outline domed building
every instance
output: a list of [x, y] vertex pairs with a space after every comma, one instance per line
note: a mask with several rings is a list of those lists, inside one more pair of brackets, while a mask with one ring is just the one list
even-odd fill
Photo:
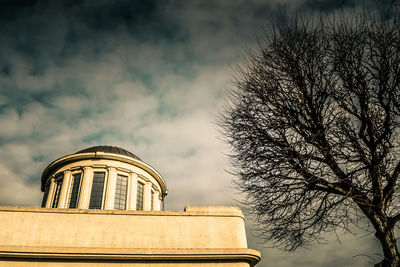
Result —
[[60, 158], [50, 163], [42, 173], [41, 188], [43, 195], [42, 207], [18, 207], [0, 206], [0, 266], [11, 266], [47, 267], [60, 266], [70, 267], [81, 266], [121, 266], [187, 267], [191, 266], [242, 267], [251, 267], [256, 265], [260, 259], [260, 252], [247, 248], [247, 244], [243, 214], [239, 208], [218, 206], [186, 206], [183, 211], [164, 211], [162, 207], [167, 191], [165, 180], [155, 169], [134, 154], [124, 149], [111, 146], [94, 146]]
[[134, 154], [122, 148], [110, 146], [94, 146], [60, 158], [51, 163], [43, 172], [41, 180], [42, 185], [41, 188], [44, 193], [42, 207], [53, 208], [105, 209], [106, 210], [134, 210], [157, 211], [161, 209], [162, 202], [167, 194], [167, 190], [165, 181], [157, 171]]

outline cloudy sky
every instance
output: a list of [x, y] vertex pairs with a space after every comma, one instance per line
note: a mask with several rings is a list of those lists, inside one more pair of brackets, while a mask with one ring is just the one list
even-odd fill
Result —
[[[271, 18], [284, 11], [289, 14], [295, 11], [329, 13], [339, 9], [351, 9], [359, 7], [361, 1], [343, 0], [288, 0], [164, 1], [79, 1], [54, 1], [0, 0], [0, 205], [38, 206], [41, 200], [40, 177], [44, 168], [55, 159], [88, 147], [101, 144], [119, 146], [133, 152], [160, 172], [167, 182], [169, 191], [166, 201], [166, 210], [182, 210], [185, 205], [236, 205], [240, 197], [232, 187], [233, 176], [229, 174], [228, 147], [222, 142], [215, 116], [222, 110], [228, 92], [232, 90], [235, 65], [244, 63], [245, 48], [257, 49], [256, 36], [260, 36]], [[368, 266], [380, 258], [379, 249], [373, 235], [341, 237], [341, 244], [330, 234], [318, 244], [289, 255], [262, 244], [252, 226], [252, 221], [248, 215], [247, 225], [249, 247], [262, 251], [263, 261], [257, 266]]]

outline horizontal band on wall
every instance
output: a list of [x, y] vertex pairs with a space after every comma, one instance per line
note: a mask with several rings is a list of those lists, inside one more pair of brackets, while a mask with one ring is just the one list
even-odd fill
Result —
[[137, 216], [198, 216], [221, 217], [238, 217], [244, 219], [243, 213], [240, 209], [236, 207], [218, 206], [186, 206], [183, 211], [146, 211], [124, 210], [111, 210], [89, 209], [78, 209], [64, 208], [66, 209], [58, 208], [49, 208], [27, 207], [0, 206], [0, 211], [11, 212], [23, 212], [46, 213], [54, 213], [77, 214], [85, 214], [108, 215], [128, 215]]
[[217, 260], [226, 260], [245, 261], [255, 265], [259, 261], [261, 256], [259, 252], [253, 249], [241, 248], [236, 248], [214, 249], [210, 248], [198, 249], [187, 249], [173, 248], [167, 249], [163, 248], [159, 249], [155, 248], [148, 249], [140, 248], [98, 248], [76, 247], [56, 247], [34, 246], [4, 246], [0, 245], [0, 257], [13, 258], [36, 259], [58, 259], [81, 260], [128, 260], [132, 261], [139, 260], [153, 261], [173, 260], [177, 261], [194, 260], [204, 261]]

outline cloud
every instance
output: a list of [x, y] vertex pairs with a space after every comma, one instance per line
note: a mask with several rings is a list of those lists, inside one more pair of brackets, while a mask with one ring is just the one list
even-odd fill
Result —
[[[235, 199], [242, 197], [231, 186], [232, 177], [228, 172], [227, 147], [220, 141], [215, 116], [224, 104], [225, 91], [232, 89], [233, 67], [243, 61], [244, 47], [258, 49], [254, 36], [261, 34], [266, 23], [283, 7], [308, 9], [326, 7], [337, 10], [337, 5], [331, 1], [327, 7], [316, 1], [258, 1], [76, 1], [2, 1], [0, 7], [0, 104], [0, 205], [40, 205], [40, 178], [42, 170], [55, 159], [93, 145], [104, 144], [119, 146], [131, 151], [158, 170], [165, 177], [169, 190], [166, 205], [167, 209], [182, 210], [185, 205], [236, 205]], [[334, 265], [336, 258], [344, 267], [351, 263], [364, 264], [364, 258], [352, 257], [358, 253], [376, 251], [368, 240], [345, 239], [346, 246], [330, 245], [293, 255], [282, 256], [278, 250], [264, 249], [250, 233], [249, 246], [263, 251], [264, 259], [258, 266], [269, 266], [271, 261], [278, 266], [305, 266]]]
[[36, 190], [36, 184], [28, 184], [20, 179], [20, 177], [15, 175], [15, 173], [10, 170], [2, 164], [0, 164], [0, 170], [3, 176], [0, 180], [0, 200], [3, 206], [4, 205], [32, 206], [37, 206], [42, 196], [40, 190]]
[[324, 266], [331, 267], [342, 266], [346, 267], [359, 266], [371, 266], [382, 259], [381, 248], [380, 244], [372, 234], [366, 235], [365, 232], [353, 228], [353, 234], [346, 234], [338, 229], [337, 233], [326, 233], [321, 236], [320, 242], [307, 248], [301, 248], [292, 253], [284, 253], [276, 248], [270, 247], [257, 237], [254, 224], [248, 221], [246, 229], [249, 247], [255, 247], [262, 252], [262, 259], [259, 266], [271, 266], [284, 267], [307, 266]]

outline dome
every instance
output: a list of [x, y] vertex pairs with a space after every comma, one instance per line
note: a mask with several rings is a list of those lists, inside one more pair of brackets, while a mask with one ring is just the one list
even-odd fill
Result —
[[64, 156], [52, 162], [42, 173], [42, 184], [41, 189], [44, 193], [41, 207], [54, 208], [102, 209], [129, 210], [142, 210], [146, 211], [159, 210], [167, 193], [166, 183], [159, 173], [152, 167], [130, 152], [122, 148], [104, 145], [88, 147], [75, 153]]
[[77, 152], [74, 154], [85, 153], [102, 152], [107, 153], [111, 153], [118, 154], [134, 158], [134, 159], [141, 160], [141, 159], [134, 154], [126, 150], [119, 147], [102, 145], [100, 146], [95, 146], [84, 149]]

